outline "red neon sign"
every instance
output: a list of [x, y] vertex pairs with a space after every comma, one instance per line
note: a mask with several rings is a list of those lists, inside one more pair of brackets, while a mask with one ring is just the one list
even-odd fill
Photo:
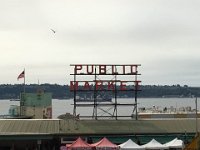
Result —
[[[138, 66], [141, 66], [137, 64], [121, 65], [109, 65], [101, 64], [97, 65], [91, 64], [76, 64], [70, 66], [74, 66], [73, 71], [74, 69], [74, 73], [70, 75], [97, 75], [101, 76], [112, 75], [135, 75], [133, 76], [140, 75], [138, 72]], [[85, 81], [81, 80], [77, 81], [70, 81], [70, 90], [72, 91], [85, 90], [83, 91], [92, 90], [98, 90], [96, 91], [106, 90], [110, 91], [119, 90], [123, 91], [130, 90], [130, 85], [131, 83], [134, 90], [139, 90], [139, 85], [141, 81], [140, 81], [136, 79], [131, 81], [113, 80], [105, 80]]]
[[[134, 82], [134, 85], [133, 83], [132, 88], [134, 87], [135, 90], [138, 90], [140, 85], [139, 85], [141, 81], [118, 81], [118, 85], [117, 82], [113, 81], [107, 81], [105, 82], [100, 80], [98, 81], [70, 81], [70, 90], [73, 91], [84, 90], [82, 91], [91, 90], [95, 90], [99, 91], [104, 90], [112, 91], [117, 90], [123, 91], [130, 90], [129, 86], [126, 84], [129, 82]], [[119, 88], [117, 89], [116, 90], [115, 84], [117, 84]]]
[[114, 75], [118, 74], [123, 75], [137, 75], [138, 73], [138, 69], [137, 71], [139, 65], [83, 65], [80, 64], [76, 65], [71, 65], [74, 66], [74, 74], [77, 75], [81, 75], [79, 74], [84, 75], [82, 74], [87, 75], [93, 75], [97, 74], [102, 75]]

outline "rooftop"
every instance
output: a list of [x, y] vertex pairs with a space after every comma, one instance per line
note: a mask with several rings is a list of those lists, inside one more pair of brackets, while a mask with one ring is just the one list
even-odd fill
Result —
[[[161, 119], [153, 120], [96, 120], [79, 120], [71, 118], [66, 120], [56, 119], [0, 119], [0, 136], [13, 135], [78, 135], [98, 135], [105, 134], [103, 135], [124, 134], [163, 134], [184, 133], [196, 133], [196, 119], [167, 119], [159, 120]], [[198, 128], [200, 128], [200, 119], [198, 119]]]

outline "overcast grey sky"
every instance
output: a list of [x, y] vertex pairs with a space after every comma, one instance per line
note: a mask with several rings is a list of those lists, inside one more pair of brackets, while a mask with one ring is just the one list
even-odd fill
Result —
[[[139, 71], [142, 75], [140, 78], [143, 85], [150, 84], [159, 85], [186, 84], [192, 86], [200, 86], [200, 1], [198, 0], [0, 0], [0, 49], [1, 53], [0, 58], [0, 80], [0, 84], [9, 84], [22, 83], [23, 80], [17, 81], [17, 76], [26, 68], [26, 84], [37, 83], [40, 79], [40, 83], [48, 83], [69, 84], [70, 78], [70, 64], [104, 63], [115, 64], [141, 64]], [[55, 35], [50, 29], [55, 29]]]

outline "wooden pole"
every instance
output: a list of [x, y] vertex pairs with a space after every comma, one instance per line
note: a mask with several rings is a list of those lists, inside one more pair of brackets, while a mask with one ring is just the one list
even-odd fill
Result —
[[196, 112], [196, 135], [198, 135], [198, 120], [197, 107], [197, 96], [195, 100]]

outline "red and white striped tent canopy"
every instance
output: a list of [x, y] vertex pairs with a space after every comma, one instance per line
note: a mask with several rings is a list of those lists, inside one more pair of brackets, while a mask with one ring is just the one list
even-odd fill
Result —
[[113, 143], [106, 138], [104, 137], [103, 139], [96, 143], [90, 145], [96, 148], [98, 150], [118, 150], [119, 148], [119, 146]]
[[66, 146], [68, 150], [92, 150], [92, 146], [84, 141], [79, 137], [78, 139], [71, 144], [67, 144]]

